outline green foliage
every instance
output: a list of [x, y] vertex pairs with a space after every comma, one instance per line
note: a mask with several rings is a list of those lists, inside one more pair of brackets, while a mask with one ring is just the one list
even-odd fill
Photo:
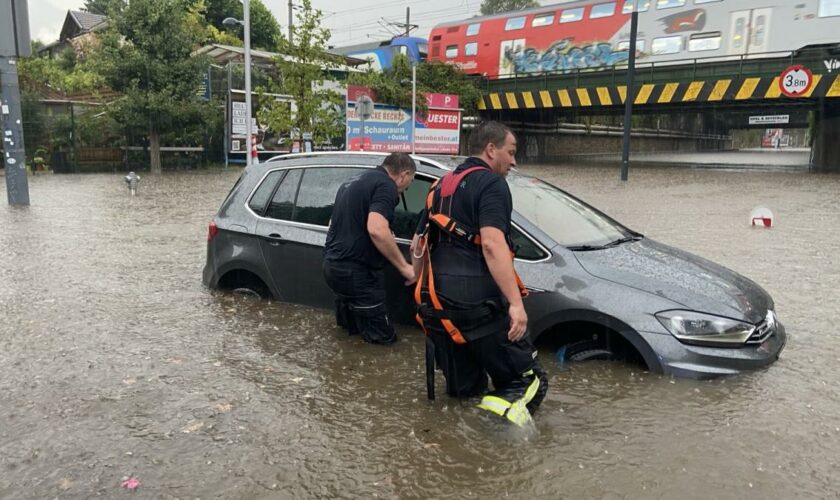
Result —
[[126, 6], [126, 0], [85, 0], [83, 9], [91, 13], [103, 15], [111, 17], [116, 17], [119, 12]]
[[158, 141], [161, 133], [173, 130], [181, 130], [200, 123], [202, 116], [211, 112], [208, 105], [199, 99], [196, 93], [208, 62], [202, 58], [191, 56], [192, 50], [201, 43], [195, 32], [191, 31], [188, 21], [188, 0], [132, 0], [102, 39], [101, 47], [96, 55], [98, 69], [109, 87], [124, 95], [109, 106], [109, 114], [128, 131], [147, 130], [152, 146], [153, 170], [157, 170], [156, 160], [159, 156]]
[[[474, 82], [450, 64], [435, 61], [422, 63], [417, 66], [417, 108], [419, 113], [427, 109], [423, 93], [442, 93], [458, 95], [461, 107], [467, 115], [475, 114], [482, 94]], [[398, 55], [394, 61], [391, 69], [381, 72], [372, 70], [364, 73], [352, 74], [350, 78], [350, 84], [367, 86], [375, 90], [379, 101], [405, 108], [411, 108], [411, 68], [409, 60], [403, 55]]]
[[280, 55], [275, 61], [280, 76], [270, 84], [271, 92], [287, 95], [294, 100], [295, 111], [287, 103], [266, 99], [261, 103], [268, 108], [258, 113], [259, 122], [268, 124], [271, 129], [280, 133], [288, 131], [311, 132], [315, 142], [326, 141], [342, 133], [344, 126], [342, 122], [342, 110], [343, 101], [340, 93], [336, 89], [335, 79], [328, 71], [340, 65], [342, 59], [326, 52], [330, 31], [319, 24], [322, 17], [321, 11], [312, 9], [310, 0], [303, 0], [299, 16], [293, 30], [294, 45], [282, 37], [279, 44]]
[[54, 89], [65, 92], [84, 91], [91, 91], [100, 88], [104, 85], [104, 79], [93, 69], [95, 65], [94, 61], [86, 60], [81, 62], [76, 61], [75, 54], [71, 48], [62, 52], [58, 58], [52, 59], [46, 56], [34, 57], [21, 59], [18, 64], [21, 77], [30, 81], [44, 84]]
[[483, 0], [480, 10], [482, 15], [489, 15], [507, 12], [522, 10], [541, 6], [536, 0]]
[[[243, 16], [243, 9], [240, 0], [206, 0], [206, 12], [205, 16], [207, 24], [214, 29], [219, 35], [215, 42], [231, 45], [241, 46], [242, 28], [229, 28], [223, 25], [223, 20], [228, 17], [232, 17], [241, 20]], [[280, 27], [273, 15], [260, 0], [251, 0], [249, 4], [250, 8], [251, 47], [274, 51], [281, 36]]]

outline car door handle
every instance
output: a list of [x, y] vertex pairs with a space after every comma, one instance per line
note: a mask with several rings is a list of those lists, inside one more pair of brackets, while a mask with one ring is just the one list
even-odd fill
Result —
[[270, 245], [275, 246], [279, 245], [279, 244], [284, 242], [284, 241], [281, 235], [277, 233], [272, 233], [267, 236]]

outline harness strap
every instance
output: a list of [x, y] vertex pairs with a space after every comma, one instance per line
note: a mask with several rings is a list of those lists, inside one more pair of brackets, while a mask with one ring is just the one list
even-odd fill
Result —
[[[428, 336], [428, 332], [423, 321], [423, 316], [439, 320], [443, 328], [456, 344], [465, 344], [466, 340], [452, 321], [470, 321], [482, 318], [499, 310], [485, 305], [469, 310], [459, 310], [445, 309], [440, 301], [435, 289], [434, 278], [430, 254], [428, 250], [428, 231], [432, 223], [440, 229], [450, 234], [463, 239], [477, 246], [481, 245], [480, 233], [462, 224], [448, 215], [433, 210], [435, 191], [440, 183], [440, 199], [452, 197], [465, 176], [473, 172], [488, 169], [482, 165], [468, 168], [457, 174], [450, 172], [431, 186], [426, 201], [428, 221], [418, 240], [419, 254], [415, 248], [415, 258], [423, 257], [423, 265], [415, 287], [414, 297], [419, 310], [414, 318]], [[528, 291], [518, 274], [514, 269], [516, 282], [522, 297], [528, 297]], [[432, 306], [423, 301], [424, 287]], [[511, 260], [516, 255], [511, 251]]]

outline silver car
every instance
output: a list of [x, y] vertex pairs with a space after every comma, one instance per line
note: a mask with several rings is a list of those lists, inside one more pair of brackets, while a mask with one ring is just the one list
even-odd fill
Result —
[[[515, 246], [515, 266], [531, 293], [525, 301], [532, 340], [569, 360], [618, 359], [642, 362], [651, 372], [701, 379], [766, 367], [777, 359], [786, 342], [786, 331], [776, 316], [773, 300], [758, 284], [715, 263], [644, 237], [562, 190], [537, 178], [513, 172], [507, 177], [514, 203], [512, 238]], [[331, 309], [334, 299], [322, 276], [321, 265], [324, 244], [337, 188], [348, 178], [380, 164], [385, 154], [333, 152], [291, 155], [275, 158], [244, 171], [209, 226], [206, 265], [202, 276], [206, 286], [274, 297], [278, 300]], [[419, 168], [414, 182], [401, 197], [392, 229], [405, 255], [431, 183], [461, 162], [457, 157], [415, 156]], [[404, 286], [398, 273], [390, 267], [385, 269], [389, 313], [399, 321], [412, 324], [415, 310], [411, 289]]]

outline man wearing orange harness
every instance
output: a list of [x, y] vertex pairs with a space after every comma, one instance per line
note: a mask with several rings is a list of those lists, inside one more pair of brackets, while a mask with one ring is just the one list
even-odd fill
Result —
[[[447, 394], [456, 397], [484, 396], [479, 407], [505, 418], [516, 425], [526, 424], [547, 393], [547, 378], [536, 358], [537, 352], [527, 337], [527, 318], [522, 299], [528, 294], [513, 266], [511, 232], [512, 197], [505, 178], [511, 167], [515, 166], [516, 138], [508, 127], [493, 121], [483, 123], [474, 129], [469, 140], [470, 158], [435, 184], [428, 195], [427, 206], [412, 244], [412, 256], [419, 277], [415, 295], [418, 306], [418, 320], [434, 346], [434, 358], [446, 378]], [[487, 394], [489, 374], [494, 390]]]

